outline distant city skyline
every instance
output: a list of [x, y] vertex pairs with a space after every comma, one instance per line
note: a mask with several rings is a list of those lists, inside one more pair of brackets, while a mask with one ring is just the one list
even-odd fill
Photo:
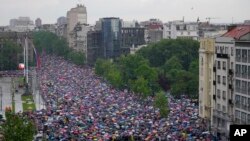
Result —
[[0, 24], [2, 26], [9, 25], [9, 20], [21, 16], [27, 16], [31, 18], [34, 22], [36, 18], [41, 18], [43, 24], [49, 23], [51, 24], [56, 23], [57, 19], [62, 16], [66, 16], [67, 11], [74, 7], [78, 4], [81, 3], [85, 5], [87, 9], [88, 24], [93, 24], [101, 18], [106, 17], [118, 17], [126, 21], [131, 21], [135, 20], [140, 21], [145, 21], [151, 18], [156, 18], [166, 22], [174, 20], [182, 20], [184, 16], [185, 21], [196, 21], [199, 16], [200, 21], [207, 21], [206, 17], [212, 17], [211, 23], [237, 23], [242, 22], [245, 20], [250, 20], [250, 8], [249, 10], [250, 0], [181, 0], [81, 0], [34, 0], [0, 0], [0, 11], [1, 15]]

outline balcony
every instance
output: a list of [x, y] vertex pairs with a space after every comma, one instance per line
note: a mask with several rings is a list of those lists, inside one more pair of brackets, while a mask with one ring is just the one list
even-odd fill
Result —
[[221, 58], [228, 59], [228, 57], [229, 59], [228, 54], [217, 54], [217, 58]]
[[214, 79], [213, 84], [214, 85], [216, 85], [216, 81]]
[[216, 72], [216, 67], [213, 67], [213, 72]]
[[216, 100], [216, 95], [214, 93], [213, 98], [213, 100], [217, 101]]
[[233, 75], [233, 70], [231, 69], [228, 70], [229, 75]]
[[229, 105], [233, 105], [233, 103], [232, 99], [228, 99], [228, 101]]
[[229, 89], [233, 90], [233, 88], [232, 84], [230, 84], [228, 85]]

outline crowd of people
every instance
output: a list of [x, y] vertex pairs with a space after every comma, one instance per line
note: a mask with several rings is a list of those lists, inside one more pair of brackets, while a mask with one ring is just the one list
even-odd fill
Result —
[[89, 141], [128, 140], [164, 141], [200, 140], [213, 140], [213, 136], [207, 132], [207, 128], [203, 122], [198, 117], [198, 107], [188, 98], [183, 96], [179, 99], [175, 99], [168, 94], [170, 112], [168, 118], [164, 118], [160, 117], [159, 109], [153, 108], [153, 96], [143, 100], [134, 93], [126, 90], [118, 90], [114, 88], [94, 74], [93, 68], [81, 67], [73, 64], [59, 57], [46, 55], [42, 59], [42, 66], [38, 73], [40, 81], [40, 92], [46, 105], [46, 109], [30, 113], [30, 117], [35, 120], [37, 126], [38, 132], [42, 133], [47, 140], [54, 141], [63, 141], [70, 140]]

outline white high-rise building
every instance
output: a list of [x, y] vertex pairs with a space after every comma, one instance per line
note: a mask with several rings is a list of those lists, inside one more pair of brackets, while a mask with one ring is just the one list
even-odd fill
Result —
[[74, 47], [74, 40], [75, 40], [72, 35], [74, 31], [76, 25], [79, 24], [87, 24], [87, 11], [85, 6], [81, 4], [78, 4], [77, 7], [73, 8], [69, 11], [67, 13], [67, 38], [69, 45], [69, 47]]
[[20, 32], [31, 31], [35, 28], [34, 22], [32, 20], [31, 21], [29, 17], [20, 17], [17, 19], [12, 19], [10, 20], [10, 24], [9, 29], [12, 31]]

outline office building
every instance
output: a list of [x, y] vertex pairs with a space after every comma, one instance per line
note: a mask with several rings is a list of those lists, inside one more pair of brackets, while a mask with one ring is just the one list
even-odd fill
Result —
[[121, 52], [121, 20], [118, 18], [112, 17], [108, 17], [110, 18], [104, 18], [100, 19], [101, 23], [101, 33], [102, 43], [101, 52], [103, 57], [109, 59], [113, 59], [119, 56], [120, 56]]

